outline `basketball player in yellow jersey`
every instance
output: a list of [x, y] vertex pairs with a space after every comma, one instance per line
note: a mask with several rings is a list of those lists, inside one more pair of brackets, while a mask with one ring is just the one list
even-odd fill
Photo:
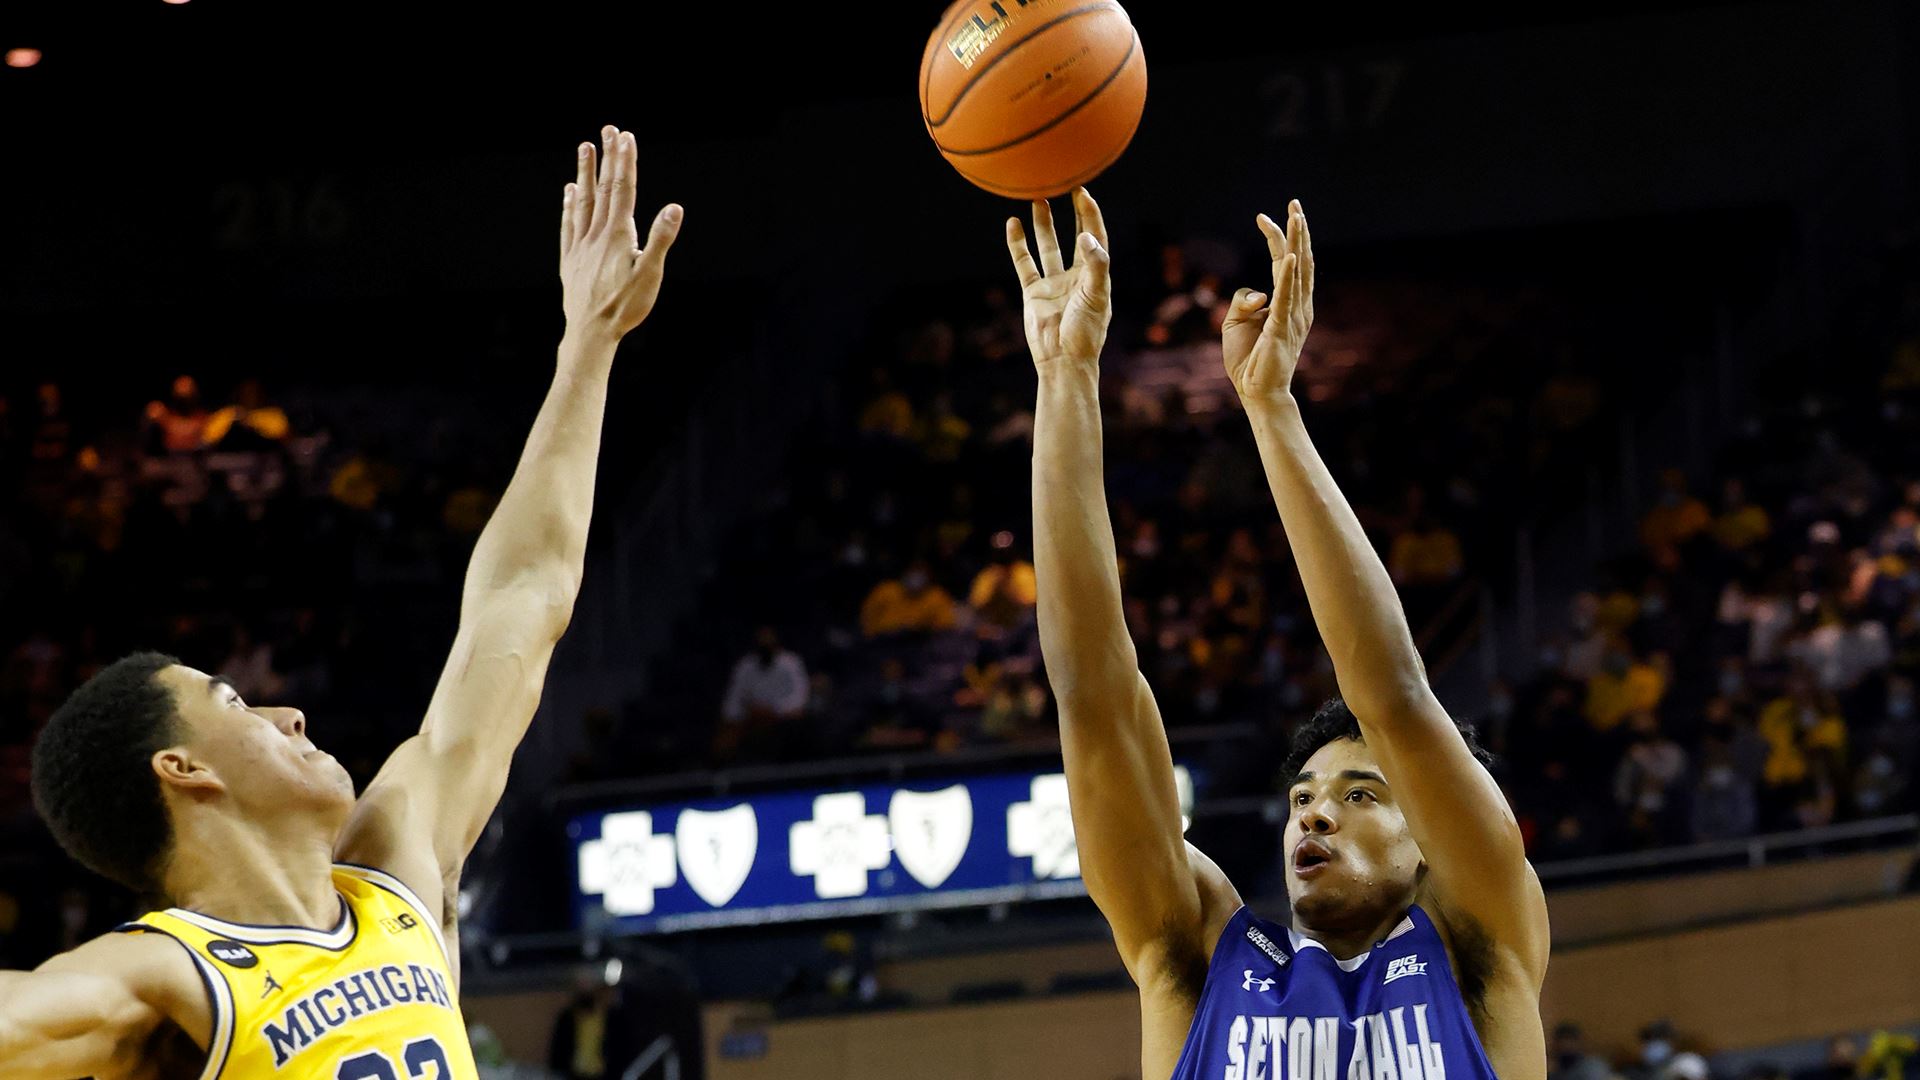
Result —
[[670, 204], [655, 217], [643, 251], [634, 222], [634, 138], [606, 127], [600, 161], [590, 144], [579, 147], [577, 183], [566, 186], [560, 242], [565, 328], [555, 377], [512, 480], [471, 556], [456, 639], [418, 734], [401, 744], [357, 801], [345, 769], [313, 744], [299, 710], [249, 706], [226, 681], [150, 653], [123, 658], [82, 686], [51, 720], [34, 751], [35, 803], [65, 849], [94, 870], [174, 904], [26, 972], [0, 972], [0, 1076], [10, 1080], [161, 1078], [263, 1080], [478, 1080], [458, 1006], [456, 905], [461, 865], [504, 789], [511, 757], [535, 710], [552, 650], [569, 620], [582, 575], [607, 381], [618, 342], [651, 312], [682, 211]]

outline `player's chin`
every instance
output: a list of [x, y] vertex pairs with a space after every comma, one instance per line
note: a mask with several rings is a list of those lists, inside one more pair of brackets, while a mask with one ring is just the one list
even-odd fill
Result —
[[1288, 882], [1290, 904], [1297, 923], [1310, 926], [1331, 922], [1351, 904], [1350, 891], [1324, 879], [1302, 880], [1290, 873]]

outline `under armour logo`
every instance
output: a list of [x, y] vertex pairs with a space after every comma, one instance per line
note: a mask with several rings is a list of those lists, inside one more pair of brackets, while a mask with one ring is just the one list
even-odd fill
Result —
[[1244, 970], [1243, 990], [1265, 992], [1270, 991], [1275, 983], [1274, 979], [1263, 979], [1255, 977], [1251, 969]]
[[263, 1000], [275, 992], [284, 989], [272, 975], [269, 970], [266, 974], [266, 982], [261, 997]]

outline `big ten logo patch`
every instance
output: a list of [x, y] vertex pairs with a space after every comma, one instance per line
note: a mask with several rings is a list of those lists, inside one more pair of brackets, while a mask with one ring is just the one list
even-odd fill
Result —
[[415, 928], [420, 925], [419, 920], [409, 913], [404, 912], [392, 917], [384, 917], [379, 920], [380, 924], [391, 934], [398, 934]]

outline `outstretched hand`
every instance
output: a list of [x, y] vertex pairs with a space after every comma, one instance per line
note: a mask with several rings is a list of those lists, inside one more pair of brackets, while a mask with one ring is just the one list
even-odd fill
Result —
[[1006, 236], [1011, 258], [1023, 291], [1025, 328], [1034, 363], [1042, 370], [1061, 361], [1097, 365], [1111, 317], [1110, 260], [1107, 249], [1107, 234], [1098, 205], [1084, 187], [1073, 191], [1077, 234], [1075, 263], [1070, 269], [1065, 265], [1055, 232], [1049, 204], [1043, 200], [1034, 201], [1032, 208], [1039, 259], [1037, 265], [1019, 218], [1008, 218]]
[[1286, 231], [1265, 214], [1257, 216], [1257, 224], [1266, 238], [1272, 262], [1273, 296], [1250, 289], [1237, 290], [1222, 329], [1225, 370], [1244, 404], [1290, 394], [1292, 379], [1313, 320], [1314, 261], [1309, 230], [1302, 206], [1297, 199], [1289, 204], [1289, 224]]
[[569, 329], [601, 329], [621, 337], [644, 321], [658, 298], [666, 255], [679, 231], [683, 208], [670, 202], [655, 215], [642, 249], [634, 220], [636, 147], [633, 135], [609, 125], [601, 130], [604, 154], [597, 156], [592, 143], [582, 143], [577, 150], [577, 179], [565, 188], [560, 242], [563, 307]]

